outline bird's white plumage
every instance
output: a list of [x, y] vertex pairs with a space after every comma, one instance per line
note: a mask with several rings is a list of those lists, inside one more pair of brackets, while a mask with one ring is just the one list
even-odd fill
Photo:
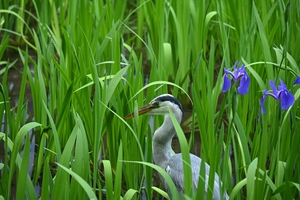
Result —
[[[184, 192], [184, 177], [182, 161], [182, 154], [175, 154], [174, 156], [171, 146], [172, 139], [176, 132], [173, 124], [169, 114], [169, 110], [171, 109], [175, 117], [179, 123], [181, 122], [183, 113], [181, 105], [178, 100], [171, 95], [167, 94], [164, 94], [157, 97], [151, 101], [148, 105], [152, 106], [151, 110], [148, 114], [160, 115], [164, 115], [164, 121], [162, 125], [154, 132], [153, 141], [153, 157], [155, 164], [166, 170], [167, 173], [169, 174], [177, 188], [177, 190], [180, 194]], [[200, 158], [192, 154], [190, 154], [193, 187], [196, 192], [197, 190], [198, 182], [199, 178], [201, 162]], [[220, 184], [219, 176], [215, 174], [214, 186], [213, 191], [213, 198], [217, 200], [222, 199], [229, 199], [228, 195], [225, 193], [221, 199], [220, 192]], [[206, 175], [205, 180], [205, 190], [207, 193], [208, 187], [208, 183], [210, 166], [205, 162]], [[169, 189], [164, 179], [161, 177], [163, 183], [167, 191], [170, 195]], [[205, 193], [204, 199], [206, 199], [206, 195]]]

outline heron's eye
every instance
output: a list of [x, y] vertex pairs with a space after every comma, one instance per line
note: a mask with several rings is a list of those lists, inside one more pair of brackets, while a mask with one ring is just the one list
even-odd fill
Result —
[[159, 107], [159, 102], [153, 102], [152, 106], [153, 104], [153, 107], [157, 107], [155, 108]]

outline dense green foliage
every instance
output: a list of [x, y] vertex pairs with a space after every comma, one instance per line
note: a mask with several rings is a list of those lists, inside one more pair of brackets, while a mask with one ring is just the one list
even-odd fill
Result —
[[[179, 99], [185, 108], [193, 108], [190, 120], [191, 136], [187, 142], [180, 128], [176, 123], [182, 152], [186, 154], [194, 146], [194, 135], [199, 134], [201, 141], [201, 150], [195, 153], [211, 165], [209, 184], [212, 188], [214, 172], [218, 173], [223, 183], [223, 190], [228, 192], [232, 199], [300, 199], [300, 160], [299, 85], [292, 84], [300, 74], [300, 4], [299, 0], [257, 1], [190, 0], [82, 1], [50, 0], [46, 1], [0, 0], [0, 74], [1, 78], [0, 117], [2, 124], [0, 135], [0, 151], [5, 151], [0, 161], [0, 198], [9, 199], [13, 196], [17, 199], [142, 199], [158, 199], [167, 195], [160, 186], [152, 184], [154, 172], [158, 170], [172, 186], [172, 181], [165, 171], [152, 163], [152, 132], [148, 122], [150, 117], [136, 117], [132, 120], [125, 121], [123, 117], [150, 101], [154, 97], [163, 93], [171, 93]], [[251, 80], [248, 95], [238, 95], [233, 85], [226, 93], [222, 93], [224, 68], [231, 69], [235, 61], [244, 64]], [[295, 103], [287, 110], [282, 110], [279, 102], [267, 97], [265, 104], [267, 114], [262, 114], [260, 102], [265, 89], [270, 90], [269, 80], [280, 79], [285, 82], [290, 93], [295, 96]], [[20, 69], [22, 76], [18, 102], [14, 108], [10, 101], [8, 75], [15, 66], [16, 60], [10, 58], [10, 54], [17, 54], [24, 67]], [[202, 199], [204, 189], [204, 180], [200, 179], [197, 194], [186, 191], [186, 198]], [[28, 110], [28, 100], [25, 96], [27, 86], [30, 90], [33, 111]], [[163, 118], [155, 118], [153, 127], [157, 128], [162, 122]], [[14, 195], [12, 187], [16, 187], [18, 192]], [[30, 137], [34, 137], [33, 148]], [[174, 200], [177, 193], [173, 188]], [[208, 198], [213, 196], [209, 191]]]

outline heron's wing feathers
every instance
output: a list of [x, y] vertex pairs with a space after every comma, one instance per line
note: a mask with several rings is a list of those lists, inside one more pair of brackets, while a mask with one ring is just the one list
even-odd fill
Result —
[[[170, 158], [168, 165], [166, 168], [166, 172], [169, 174], [177, 188], [179, 190], [183, 192], [184, 190], [184, 177], [182, 161], [182, 154], [176, 154]], [[192, 154], [190, 154], [191, 165], [193, 181], [193, 186], [195, 190], [197, 189], [199, 174], [201, 162], [201, 159], [198, 157]], [[206, 169], [206, 170], [209, 174], [209, 167], [207, 164]], [[208, 180], [208, 177], [205, 178]]]
[[[166, 168], [166, 172], [169, 174], [173, 181], [179, 193], [183, 193], [184, 191], [184, 177], [182, 161], [182, 154], [175, 154], [175, 155], [171, 157], [168, 164]], [[201, 158], [198, 157], [192, 154], [190, 154], [191, 167], [192, 171], [192, 179], [194, 190], [197, 191], [199, 176], [200, 174]], [[219, 176], [218, 176], [215, 172], [213, 193], [214, 199], [220, 199], [220, 189], [219, 187], [220, 183]], [[205, 193], [207, 193], [208, 187], [209, 175], [210, 167], [206, 162], [205, 165], [205, 177], [202, 178], [205, 179]], [[227, 193], [224, 199], [228, 199]]]

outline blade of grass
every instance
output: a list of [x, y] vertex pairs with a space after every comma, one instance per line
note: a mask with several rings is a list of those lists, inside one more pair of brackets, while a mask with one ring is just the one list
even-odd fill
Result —
[[[28, 172], [28, 168], [30, 152], [29, 153], [30, 148], [30, 144], [29, 135], [27, 135], [25, 141], [25, 147], [24, 149], [21, 163], [19, 173], [18, 172], [17, 185], [18, 191], [16, 195], [16, 199], [25, 199], [26, 183]], [[36, 195], [35, 193], [29, 196]]]
[[182, 156], [182, 163], [184, 171], [183, 170], [184, 176], [184, 189], [185, 195], [189, 195], [193, 194], [192, 179], [192, 168], [191, 164], [188, 144], [183, 132], [181, 128], [172, 111], [170, 110], [169, 109], [170, 116], [176, 131], [177, 135], [179, 139], [181, 152]]
[[178, 88], [186, 94], [186, 95], [190, 100], [191, 103], [192, 101], [192, 100], [186, 91], [178, 85], [174, 83], [167, 81], [154, 81], [156, 82], [152, 82], [148, 84], [139, 90], [129, 101], [130, 101], [136, 97], [139, 93], [150, 87], [154, 85], [161, 85], [165, 84], [166, 85], [170, 85]]
[[150, 167], [156, 170], [164, 179], [169, 187], [171, 191], [172, 197], [172, 199], [176, 199], [175, 200], [179, 199], [178, 193], [176, 189], [176, 187], [173, 182], [171, 178], [167, 173], [165, 170], [158, 166], [154, 164], [145, 162], [137, 161], [122, 161], [126, 163], [131, 163], [145, 165]]
[[118, 154], [116, 170], [114, 184], [114, 195], [115, 199], [116, 199], [121, 196], [122, 186], [122, 176], [123, 162], [122, 164], [123, 156], [123, 148], [122, 141], [119, 146], [119, 150]]
[[152, 189], [156, 192], [163, 197], [167, 199], [170, 199], [169, 195], [163, 190], [157, 187], [153, 186], [152, 185]]
[[250, 164], [247, 171], [247, 199], [251, 199], [250, 200], [254, 199], [255, 195], [255, 181], [256, 177], [257, 165], [258, 160], [256, 157]]
[[[77, 125], [78, 125], [78, 130], [77, 134], [74, 159], [71, 165], [72, 167], [72, 171], [86, 181], [90, 180], [89, 179], [90, 169], [89, 162], [88, 143], [87, 141], [85, 129], [83, 123], [81, 119], [78, 115], [77, 113], [73, 112], [73, 115]], [[70, 193], [70, 199], [74, 199], [76, 198], [83, 199], [87, 196], [86, 195], [83, 190], [83, 188], [79, 185], [81, 184], [76, 181], [76, 179], [72, 179], [71, 182], [70, 190], [75, 192]]]
[[124, 200], [130, 200], [135, 198], [133, 198], [137, 193], [138, 195], [138, 191], [130, 188], [130, 189], [127, 190], [124, 196]]
[[[254, 15], [256, 20], [257, 25], [259, 32], [260, 37], [263, 49], [263, 51], [265, 58], [266, 61], [270, 61], [272, 60], [271, 51], [270, 53], [270, 48], [266, 34], [264, 27], [264, 26], [258, 13], [256, 6], [254, 1], [252, 5]], [[268, 79], [272, 79], [274, 76], [273, 72], [271, 67], [266, 67]]]
[[58, 133], [53, 119], [45, 103], [43, 101], [43, 105], [46, 112], [48, 116], [50, 125], [51, 127], [52, 132], [55, 146], [55, 152], [58, 160], [60, 160], [61, 154], [61, 149]]
[[83, 179], [71, 170], [67, 168], [63, 165], [59, 163], [56, 163], [58, 166], [70, 175], [77, 181], [79, 182], [82, 187], [85, 191], [87, 195], [89, 198], [90, 199], [94, 199], [96, 200], [97, 198], [94, 192], [92, 187]]
[[[63, 196], [69, 196], [70, 182], [69, 174], [73, 176], [73, 174], [71, 174], [63, 168], [61, 170], [59, 167], [56, 174], [55, 183], [53, 187], [52, 196], [56, 199]], [[74, 147], [77, 134], [78, 130], [79, 132], [78, 124], [75, 124], [75, 125], [72, 131], [66, 144], [59, 160], [58, 161], [60, 165], [58, 166], [69, 166], [70, 159], [72, 159], [73, 158], [72, 153]], [[61, 183], [64, 183], [64, 187], [61, 186]]]
[[113, 183], [112, 170], [111, 165], [109, 160], [102, 160], [102, 162], [104, 169], [105, 185], [105, 189], [106, 197], [109, 199], [114, 199], [113, 187]]
[[[19, 168], [21, 163], [21, 159], [18, 157], [22, 142], [23, 142], [23, 137], [24, 139], [26, 134], [27, 135], [29, 131], [41, 126], [41, 124], [35, 122], [31, 122], [21, 127], [21, 128], [17, 134], [12, 147], [11, 150], [12, 151], [10, 159], [10, 167], [9, 176], [8, 187], [8, 191], [10, 191], [11, 185], [11, 184], [13, 177], [16, 164]], [[34, 189], [33, 185], [29, 178], [29, 176], [27, 176], [26, 183], [26, 190], [30, 190], [26, 192], [28, 192], [28, 194], [35, 194], [35, 192], [31, 192], [35, 190]], [[36, 196], [29, 196], [31, 197], [36, 200]]]
[[50, 186], [50, 181], [52, 181], [49, 168], [49, 158], [46, 158], [44, 163], [43, 174], [42, 184], [41, 193], [41, 200], [45, 200], [49, 199], [49, 195], [51, 192], [52, 187], [50, 187], [51, 185]]

